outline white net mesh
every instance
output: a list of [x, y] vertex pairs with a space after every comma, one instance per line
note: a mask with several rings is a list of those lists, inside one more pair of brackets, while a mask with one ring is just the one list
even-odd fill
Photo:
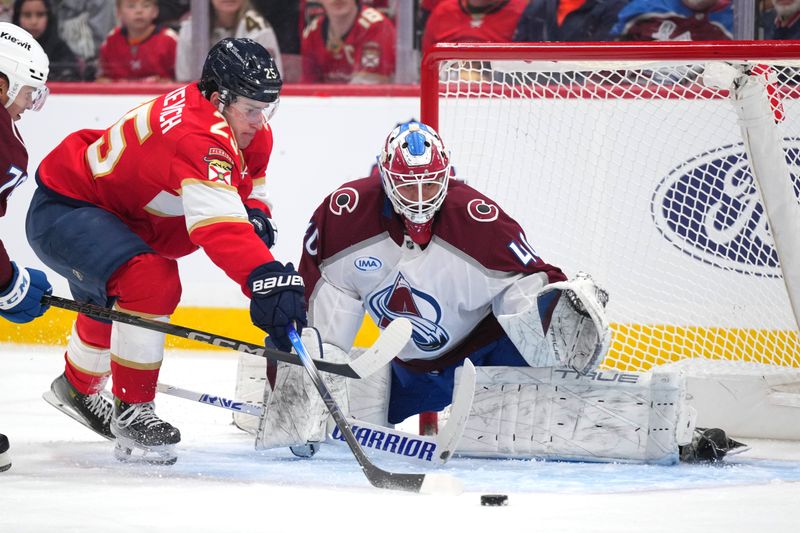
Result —
[[[615, 337], [605, 365], [622, 370], [645, 370], [655, 365], [690, 357], [754, 362], [780, 366], [800, 366], [798, 335], [770, 230], [750, 169], [729, 91], [706, 86], [703, 75], [707, 61], [565, 63], [553, 61], [443, 61], [440, 66], [438, 129], [451, 153], [457, 177], [491, 197], [523, 225], [532, 246], [545, 261], [558, 265], [571, 277], [580, 269], [588, 272], [611, 293], [608, 311]], [[800, 96], [795, 82], [800, 80], [800, 69], [791, 64], [761, 60], [744, 66], [769, 63], [786, 118], [778, 127], [797, 192], [797, 179], [800, 175]]]

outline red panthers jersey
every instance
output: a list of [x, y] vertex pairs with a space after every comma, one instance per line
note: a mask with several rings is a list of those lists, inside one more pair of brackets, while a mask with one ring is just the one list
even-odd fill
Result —
[[363, 8], [353, 26], [341, 40], [332, 38], [329, 34], [327, 17], [322, 16], [315, 18], [303, 33], [302, 43], [303, 73], [302, 82], [307, 83], [325, 82], [330, 83], [349, 83], [355, 75], [389, 77], [393, 76], [395, 69], [396, 32], [393, 23], [377, 10], [370, 8]]
[[519, 20], [525, 8], [529, 4], [529, 0], [503, 0], [496, 2], [488, 8], [477, 12], [467, 6], [467, 0], [441, 0], [436, 5], [427, 21], [422, 40], [423, 52], [435, 43], [444, 42], [511, 42]]
[[267, 124], [242, 153], [226, 120], [200, 92], [196, 84], [184, 86], [133, 109], [107, 130], [80, 130], [70, 135], [44, 159], [38, 171], [41, 183], [58, 193], [94, 204], [115, 214], [160, 255], [171, 258], [182, 257], [202, 247], [210, 259], [232, 279], [244, 287], [247, 277], [254, 268], [274, 259], [269, 250], [252, 229], [244, 206], [257, 207], [267, 211], [266, 202], [265, 173], [272, 147], [272, 132]]
[[175, 79], [175, 63], [176, 57], [177, 35], [172, 29], [157, 27], [153, 33], [141, 42], [133, 43], [129, 42], [126, 30], [121, 27], [117, 27], [111, 32], [102, 45], [100, 51], [100, 57], [101, 75], [116, 80], [133, 80], [151, 77], [157, 77], [165, 79]]
[[[4, 106], [0, 105], [0, 218], [6, 214], [8, 198], [15, 188], [27, 178], [28, 153], [20, 134], [11, 116]], [[4, 247], [0, 240], [0, 289], [4, 288], [11, 279], [12, 271], [10, 260]]]

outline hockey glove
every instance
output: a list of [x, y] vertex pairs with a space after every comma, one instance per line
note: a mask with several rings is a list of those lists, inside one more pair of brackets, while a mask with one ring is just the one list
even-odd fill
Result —
[[0, 315], [10, 321], [16, 323], [27, 323], [44, 314], [50, 305], [43, 305], [41, 301], [43, 296], [52, 294], [52, 287], [44, 273], [35, 269], [27, 268], [20, 270], [14, 262], [12, 262], [13, 274], [9, 285], [0, 292]]
[[247, 212], [249, 220], [253, 226], [256, 233], [267, 246], [268, 248], [272, 248], [277, 243], [277, 227], [271, 218], [263, 211], [256, 208], [247, 208]]
[[284, 266], [277, 260], [257, 267], [249, 276], [247, 282], [252, 293], [250, 311], [253, 323], [268, 333], [273, 344], [279, 349], [286, 352], [291, 352], [292, 345], [288, 337], [287, 328], [293, 322], [299, 334], [307, 323], [304, 299], [304, 286], [302, 278], [290, 262]]

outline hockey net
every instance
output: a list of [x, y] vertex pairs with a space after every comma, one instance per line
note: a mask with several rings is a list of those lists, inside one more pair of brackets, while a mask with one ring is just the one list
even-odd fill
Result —
[[800, 250], [800, 227], [788, 228], [780, 259], [772, 226], [764, 207], [725, 74], [733, 70], [763, 76], [774, 116], [779, 154], [772, 166], [788, 168], [790, 204], [796, 209], [800, 172], [800, 46], [796, 44], [734, 43], [573, 44], [438, 45], [422, 61], [422, 120], [437, 128], [451, 153], [457, 177], [489, 196], [522, 225], [528, 238], [526, 251], [562, 268], [570, 277], [580, 270], [588, 272], [611, 294], [608, 310], [614, 341], [603, 367], [624, 371], [646, 371], [654, 366], [690, 360], [699, 366], [720, 361], [725, 372], [740, 365], [757, 365], [757, 374], [792, 374], [800, 367], [800, 341], [790, 285], [785, 278], [787, 257]]

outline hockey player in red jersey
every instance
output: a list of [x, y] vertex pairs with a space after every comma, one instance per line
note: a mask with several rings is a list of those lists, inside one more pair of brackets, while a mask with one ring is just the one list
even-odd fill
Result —
[[[27, 109], [41, 109], [47, 94], [46, 81], [49, 69], [48, 58], [39, 44], [29, 33], [15, 25], [0, 21], [0, 217], [5, 216], [9, 195], [27, 179], [28, 153], [19, 131], [14, 124]], [[0, 242], [0, 316], [15, 323], [26, 323], [43, 314], [48, 307], [41, 303], [42, 296], [53, 291], [44, 273], [36, 269], [20, 267], [10, 260], [1, 240]], [[4, 471], [11, 467], [8, 439], [0, 433], [0, 471]]]
[[394, 77], [396, 57], [395, 49], [396, 33], [393, 22], [376, 9], [360, 6], [356, 0], [322, 0], [325, 14], [313, 19], [303, 32], [302, 41], [303, 83], [389, 83]]
[[[26, 226], [29, 241], [40, 258], [68, 280], [74, 298], [166, 321], [179, 303], [181, 289], [176, 259], [200, 249], [251, 297], [251, 318], [280, 350], [291, 350], [285, 328], [293, 321], [300, 327], [306, 324], [302, 281], [292, 265], [278, 263], [269, 250], [275, 239], [265, 189], [265, 174], [272, 146], [272, 131], [268, 122], [277, 107], [282, 81], [271, 55], [254, 40], [227, 38], [216, 44], [207, 55], [200, 82], [184, 86], [133, 109], [107, 130], [80, 130], [70, 135], [42, 161], [37, 174], [38, 187], [30, 206]], [[163, 350], [163, 335], [120, 323], [107, 324], [79, 314], [66, 350], [66, 372], [54, 381], [47, 396], [52, 403], [108, 439], [117, 439], [116, 457], [131, 460], [133, 450], [141, 450], [148, 461], [171, 463], [177, 459], [173, 446], [181, 440], [179, 430], [155, 415], [153, 402]], [[100, 394], [110, 374], [113, 381], [113, 404]]]

